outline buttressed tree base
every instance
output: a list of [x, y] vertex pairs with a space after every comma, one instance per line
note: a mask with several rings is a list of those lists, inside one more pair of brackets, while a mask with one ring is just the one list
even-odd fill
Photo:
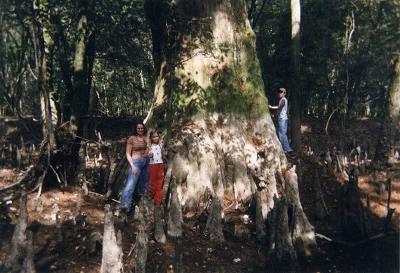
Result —
[[[242, 206], [256, 199], [259, 218], [257, 221], [262, 224], [269, 220], [268, 232], [274, 231], [274, 236], [269, 236], [271, 243], [271, 252], [278, 262], [295, 262], [297, 255], [310, 255], [315, 243], [313, 229], [302, 210], [298, 195], [297, 178], [294, 168], [289, 168], [285, 155], [277, 138], [273, 122], [269, 113], [255, 47], [255, 37], [248, 20], [244, 3], [240, 1], [154, 1], [150, 0], [145, 2], [145, 11], [150, 24], [153, 36], [153, 54], [158, 77], [156, 81], [154, 101], [146, 121], [150, 127], [160, 128], [165, 132], [169, 155], [167, 176], [165, 181], [167, 185], [172, 178], [176, 183], [180, 204], [184, 210], [194, 209], [205, 205], [203, 201], [206, 192], [211, 192], [211, 196], [217, 197], [223, 206], [224, 197], [231, 196], [237, 206]], [[277, 209], [274, 218], [272, 214], [279, 202], [294, 209]], [[287, 218], [293, 219], [294, 225], [288, 226]], [[288, 232], [283, 232], [282, 222]]]

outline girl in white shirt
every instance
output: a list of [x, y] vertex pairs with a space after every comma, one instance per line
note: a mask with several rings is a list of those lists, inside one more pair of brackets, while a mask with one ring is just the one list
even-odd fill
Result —
[[150, 192], [156, 206], [158, 206], [161, 204], [162, 198], [164, 178], [164, 165], [163, 158], [166, 154], [166, 152], [160, 143], [160, 135], [154, 131], [150, 133], [150, 142], [151, 144], [149, 148], [150, 161], [149, 164], [149, 176]]

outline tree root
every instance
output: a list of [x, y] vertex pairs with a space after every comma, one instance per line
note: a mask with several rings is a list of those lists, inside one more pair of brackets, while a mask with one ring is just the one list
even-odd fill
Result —
[[134, 273], [146, 273], [146, 266], [148, 250], [148, 242], [149, 238], [148, 231], [149, 227], [148, 223], [149, 219], [149, 211], [151, 202], [150, 198], [147, 193], [144, 194], [139, 202], [139, 208], [137, 216], [138, 224], [138, 233], [136, 239], [134, 250]]
[[302, 257], [307, 257], [313, 255], [316, 250], [316, 243], [314, 231], [314, 227], [310, 223], [307, 218], [302, 207], [300, 200], [298, 187], [297, 180], [297, 176], [295, 171], [295, 167], [293, 167], [286, 171], [284, 175], [285, 181], [285, 189], [286, 197], [290, 205], [291, 211], [291, 219], [290, 226], [292, 237], [293, 243], [296, 249], [297, 254]]
[[209, 215], [207, 220], [206, 229], [208, 232], [210, 240], [214, 242], [221, 243], [224, 241], [224, 236], [222, 230], [223, 229], [222, 224], [221, 211], [222, 213], [221, 202], [218, 197], [214, 196], [212, 200], [210, 211]]
[[268, 262], [267, 266], [271, 271], [278, 272], [293, 272], [297, 264], [297, 257], [296, 252], [293, 245], [292, 239], [289, 228], [288, 202], [283, 196], [279, 199], [275, 197], [274, 199], [275, 203], [275, 206], [272, 213], [269, 215], [271, 216], [270, 223], [270, 239], [268, 255]]
[[122, 258], [123, 254], [121, 244], [122, 237], [120, 232], [116, 235], [113, 221], [113, 217], [110, 205], [105, 205], [105, 213], [104, 228], [103, 241], [102, 262], [101, 266], [100, 273], [121, 273], [123, 269]]
[[182, 236], [182, 224], [183, 220], [181, 206], [178, 195], [177, 190], [176, 182], [175, 181], [175, 177], [173, 177], [170, 183], [170, 194], [171, 194], [169, 207], [168, 214], [168, 228], [167, 232], [169, 236], [173, 237], [173, 238]]
[[28, 219], [27, 204], [27, 196], [25, 192], [22, 192], [20, 199], [20, 214], [16, 224], [11, 243], [11, 249], [10, 254], [7, 259], [5, 265], [5, 272], [19, 272], [34, 273], [36, 272], [33, 260], [33, 235], [31, 231], [27, 231]]

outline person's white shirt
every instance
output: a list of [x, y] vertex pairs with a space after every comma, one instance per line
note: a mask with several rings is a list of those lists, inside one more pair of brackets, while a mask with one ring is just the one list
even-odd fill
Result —
[[162, 154], [162, 148], [161, 144], [151, 144], [151, 146], [149, 148], [149, 152], [153, 154], [153, 155], [154, 156], [150, 157], [150, 161], [149, 164], [154, 164], [163, 163]]
[[279, 101], [278, 110], [278, 119], [287, 120], [288, 118], [288, 113], [287, 115], [288, 109], [288, 99], [287, 101], [286, 97], [282, 97]]

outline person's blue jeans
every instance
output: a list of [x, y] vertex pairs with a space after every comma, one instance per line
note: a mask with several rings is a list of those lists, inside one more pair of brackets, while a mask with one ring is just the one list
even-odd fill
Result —
[[278, 119], [278, 137], [280, 141], [283, 148], [284, 152], [289, 152], [293, 151], [291, 147], [290, 146], [287, 135], [287, 131], [288, 121], [287, 119]]
[[120, 207], [127, 212], [131, 211], [130, 210], [134, 191], [137, 185], [137, 193], [139, 197], [143, 195], [147, 187], [149, 178], [148, 173], [148, 159], [141, 158], [139, 159], [133, 159], [133, 164], [138, 170], [136, 175], [133, 174], [131, 168], [129, 168], [128, 173], [127, 181], [121, 197], [121, 203]]

